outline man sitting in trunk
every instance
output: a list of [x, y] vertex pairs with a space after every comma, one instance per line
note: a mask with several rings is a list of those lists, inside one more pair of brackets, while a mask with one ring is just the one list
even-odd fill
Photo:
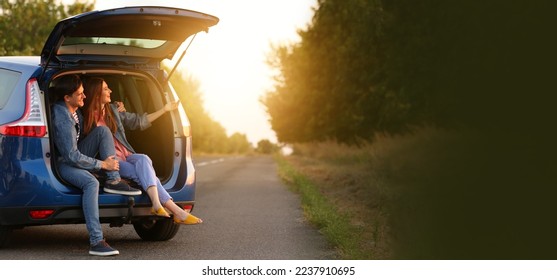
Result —
[[[54, 90], [58, 101], [52, 106], [52, 116], [54, 132], [54, 142], [58, 152], [58, 170], [62, 178], [73, 186], [83, 190], [82, 206], [86, 224], [90, 239], [90, 247], [89, 254], [100, 256], [118, 255], [118, 251], [110, 247], [104, 240], [99, 217], [98, 197], [99, 189], [99, 182], [90, 171], [106, 170], [107, 179], [102, 190], [109, 193], [128, 195], [140, 195], [142, 191], [132, 188], [119, 178], [119, 163], [115, 156], [115, 150], [111, 132], [107, 127], [98, 127], [84, 138], [82, 134], [83, 118], [79, 109], [83, 107], [85, 97], [82, 82], [78, 75], [66, 75], [56, 80]], [[104, 160], [99, 160], [95, 158], [97, 154]]]

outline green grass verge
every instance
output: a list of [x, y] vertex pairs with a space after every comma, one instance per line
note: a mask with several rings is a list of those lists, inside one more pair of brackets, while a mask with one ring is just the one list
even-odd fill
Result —
[[350, 224], [348, 218], [351, 213], [341, 212], [321, 193], [319, 188], [305, 176], [297, 171], [285, 160], [281, 156], [275, 157], [279, 167], [279, 174], [292, 190], [300, 195], [303, 210], [306, 217], [313, 225], [315, 225], [331, 244], [339, 250], [341, 258], [346, 259], [371, 259], [370, 252], [362, 251], [359, 246], [360, 238], [359, 233], [360, 229]]

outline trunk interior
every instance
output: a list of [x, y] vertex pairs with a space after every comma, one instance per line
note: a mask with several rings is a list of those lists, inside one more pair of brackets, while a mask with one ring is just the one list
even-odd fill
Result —
[[[100, 77], [104, 79], [110, 89], [112, 90], [111, 97], [112, 102], [119, 101], [123, 102], [127, 112], [142, 114], [145, 113], [149, 114], [154, 112], [163, 107], [165, 103], [165, 98], [161, 89], [150, 76], [137, 73], [109, 71], [96, 71], [79, 72], [74, 74], [79, 74], [83, 81], [91, 77]], [[174, 151], [174, 131], [172, 119], [170, 114], [164, 114], [153, 122], [152, 126], [143, 131], [126, 129], [126, 137], [136, 152], [148, 155], [151, 159], [157, 175], [163, 183], [171, 177]], [[50, 102], [55, 102], [53, 94], [51, 94]], [[56, 168], [56, 160], [53, 160], [53, 169]], [[54, 151], [54, 144], [51, 138], [51, 147]]]

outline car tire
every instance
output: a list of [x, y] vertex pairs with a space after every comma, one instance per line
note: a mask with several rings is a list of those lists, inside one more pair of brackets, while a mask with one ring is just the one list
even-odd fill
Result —
[[2, 248], [6, 246], [11, 238], [13, 229], [9, 227], [4, 226], [0, 226], [0, 248]]
[[175, 236], [178, 231], [180, 227], [179, 225], [174, 223], [172, 219], [161, 219], [159, 220], [147, 220], [133, 223], [134, 228], [136, 232], [140, 238], [146, 241], [166, 241], [171, 239]]

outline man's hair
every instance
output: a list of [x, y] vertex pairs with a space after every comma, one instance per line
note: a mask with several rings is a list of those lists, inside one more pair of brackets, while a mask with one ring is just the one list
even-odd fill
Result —
[[54, 82], [54, 91], [56, 96], [56, 100], [60, 100], [64, 98], [65, 95], [69, 95], [71, 96], [82, 84], [82, 82], [78, 75], [73, 74], [71, 75], [66, 75], [56, 79]]

